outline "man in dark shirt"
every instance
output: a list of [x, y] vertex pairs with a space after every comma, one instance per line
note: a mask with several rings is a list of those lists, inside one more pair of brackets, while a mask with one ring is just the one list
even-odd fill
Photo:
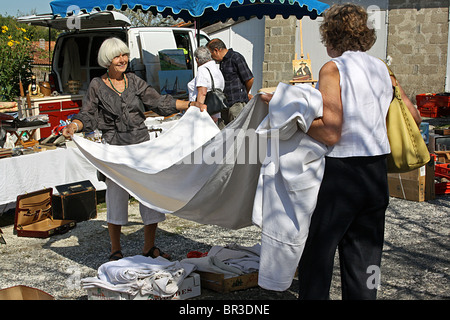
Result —
[[246, 62], [244, 57], [239, 53], [230, 48], [228, 50], [222, 40], [215, 38], [208, 42], [207, 46], [211, 53], [212, 58], [216, 61], [220, 63], [220, 70], [221, 70], [225, 80], [224, 92], [227, 98], [227, 104], [230, 108], [221, 114], [225, 124], [226, 125], [237, 117], [245, 105], [252, 97], [249, 93], [253, 84], [254, 79], [253, 75]]

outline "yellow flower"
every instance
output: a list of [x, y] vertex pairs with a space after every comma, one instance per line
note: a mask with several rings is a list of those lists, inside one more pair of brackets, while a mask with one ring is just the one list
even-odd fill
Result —
[[15, 44], [14, 43], [13, 41], [10, 41], [6, 44], [9, 44], [7, 45], [11, 47]]
[[11, 35], [7, 37], [9, 38], [7, 39], [10, 39], [11, 41], [12, 37]]
[[27, 30], [23, 28], [21, 28], [22, 33], [23, 32], [26, 32]]
[[7, 26], [2, 26], [2, 31], [5, 32], [9, 30]]
[[30, 39], [24, 36], [24, 38], [25, 40], [30, 41]]

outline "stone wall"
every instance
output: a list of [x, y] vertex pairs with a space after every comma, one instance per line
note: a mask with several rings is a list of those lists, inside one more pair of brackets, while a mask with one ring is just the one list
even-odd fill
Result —
[[292, 67], [292, 61], [295, 57], [295, 46], [296, 24], [298, 20], [294, 17], [290, 17], [289, 19], [284, 19], [280, 16], [278, 16], [274, 19], [265, 18], [265, 47], [263, 67], [263, 76], [262, 87], [264, 88], [277, 86], [281, 79], [291, 79], [293, 74]]
[[389, 15], [388, 34], [387, 55], [392, 58], [391, 67], [399, 80], [406, 93], [414, 102], [416, 94], [431, 92], [437, 93], [445, 90], [448, 38], [448, 11], [449, 1], [390, 0], [389, 5]]
[[[405, 91], [415, 104], [416, 94], [431, 92], [437, 93], [445, 90], [448, 38], [449, 0], [389, 0], [388, 25], [387, 56], [390, 56], [392, 62], [391, 66]], [[263, 87], [275, 87], [281, 79], [292, 79], [292, 63], [295, 53], [296, 18], [292, 17], [286, 20], [279, 16], [275, 19], [266, 18], [265, 31], [265, 53], [263, 65]]]

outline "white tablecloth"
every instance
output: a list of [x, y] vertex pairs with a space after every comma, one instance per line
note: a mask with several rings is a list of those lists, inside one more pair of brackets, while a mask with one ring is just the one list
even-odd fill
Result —
[[106, 189], [105, 183], [97, 181], [96, 170], [81, 153], [78, 149], [70, 147], [66, 149], [60, 148], [37, 153], [2, 159], [0, 161], [0, 214], [5, 211], [15, 206], [15, 202], [18, 195], [43, 189], [49, 187], [53, 187], [53, 192], [57, 193], [55, 186], [86, 180], [90, 180], [97, 190], [102, 190]]

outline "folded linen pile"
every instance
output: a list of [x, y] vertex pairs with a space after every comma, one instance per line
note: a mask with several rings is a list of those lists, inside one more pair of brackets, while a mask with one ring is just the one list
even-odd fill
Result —
[[224, 247], [222, 246], [213, 246], [208, 253], [207, 256], [196, 258], [190, 258], [181, 260], [181, 263], [195, 264], [196, 270], [206, 272], [219, 273], [224, 274], [225, 278], [235, 277], [243, 274], [255, 272], [259, 271], [259, 265], [261, 245], [257, 244], [251, 247], [247, 247], [236, 244], [229, 244]]
[[195, 265], [177, 261], [172, 262], [161, 257], [154, 258], [137, 255], [136, 256], [128, 257], [115, 261], [107, 262], [99, 267], [97, 277], [89, 277], [81, 280], [82, 287], [86, 289], [99, 287], [113, 291], [125, 293], [132, 295], [140, 294], [145, 295], [153, 294], [163, 297], [167, 297], [171, 296], [177, 292], [184, 279], [195, 269]]

